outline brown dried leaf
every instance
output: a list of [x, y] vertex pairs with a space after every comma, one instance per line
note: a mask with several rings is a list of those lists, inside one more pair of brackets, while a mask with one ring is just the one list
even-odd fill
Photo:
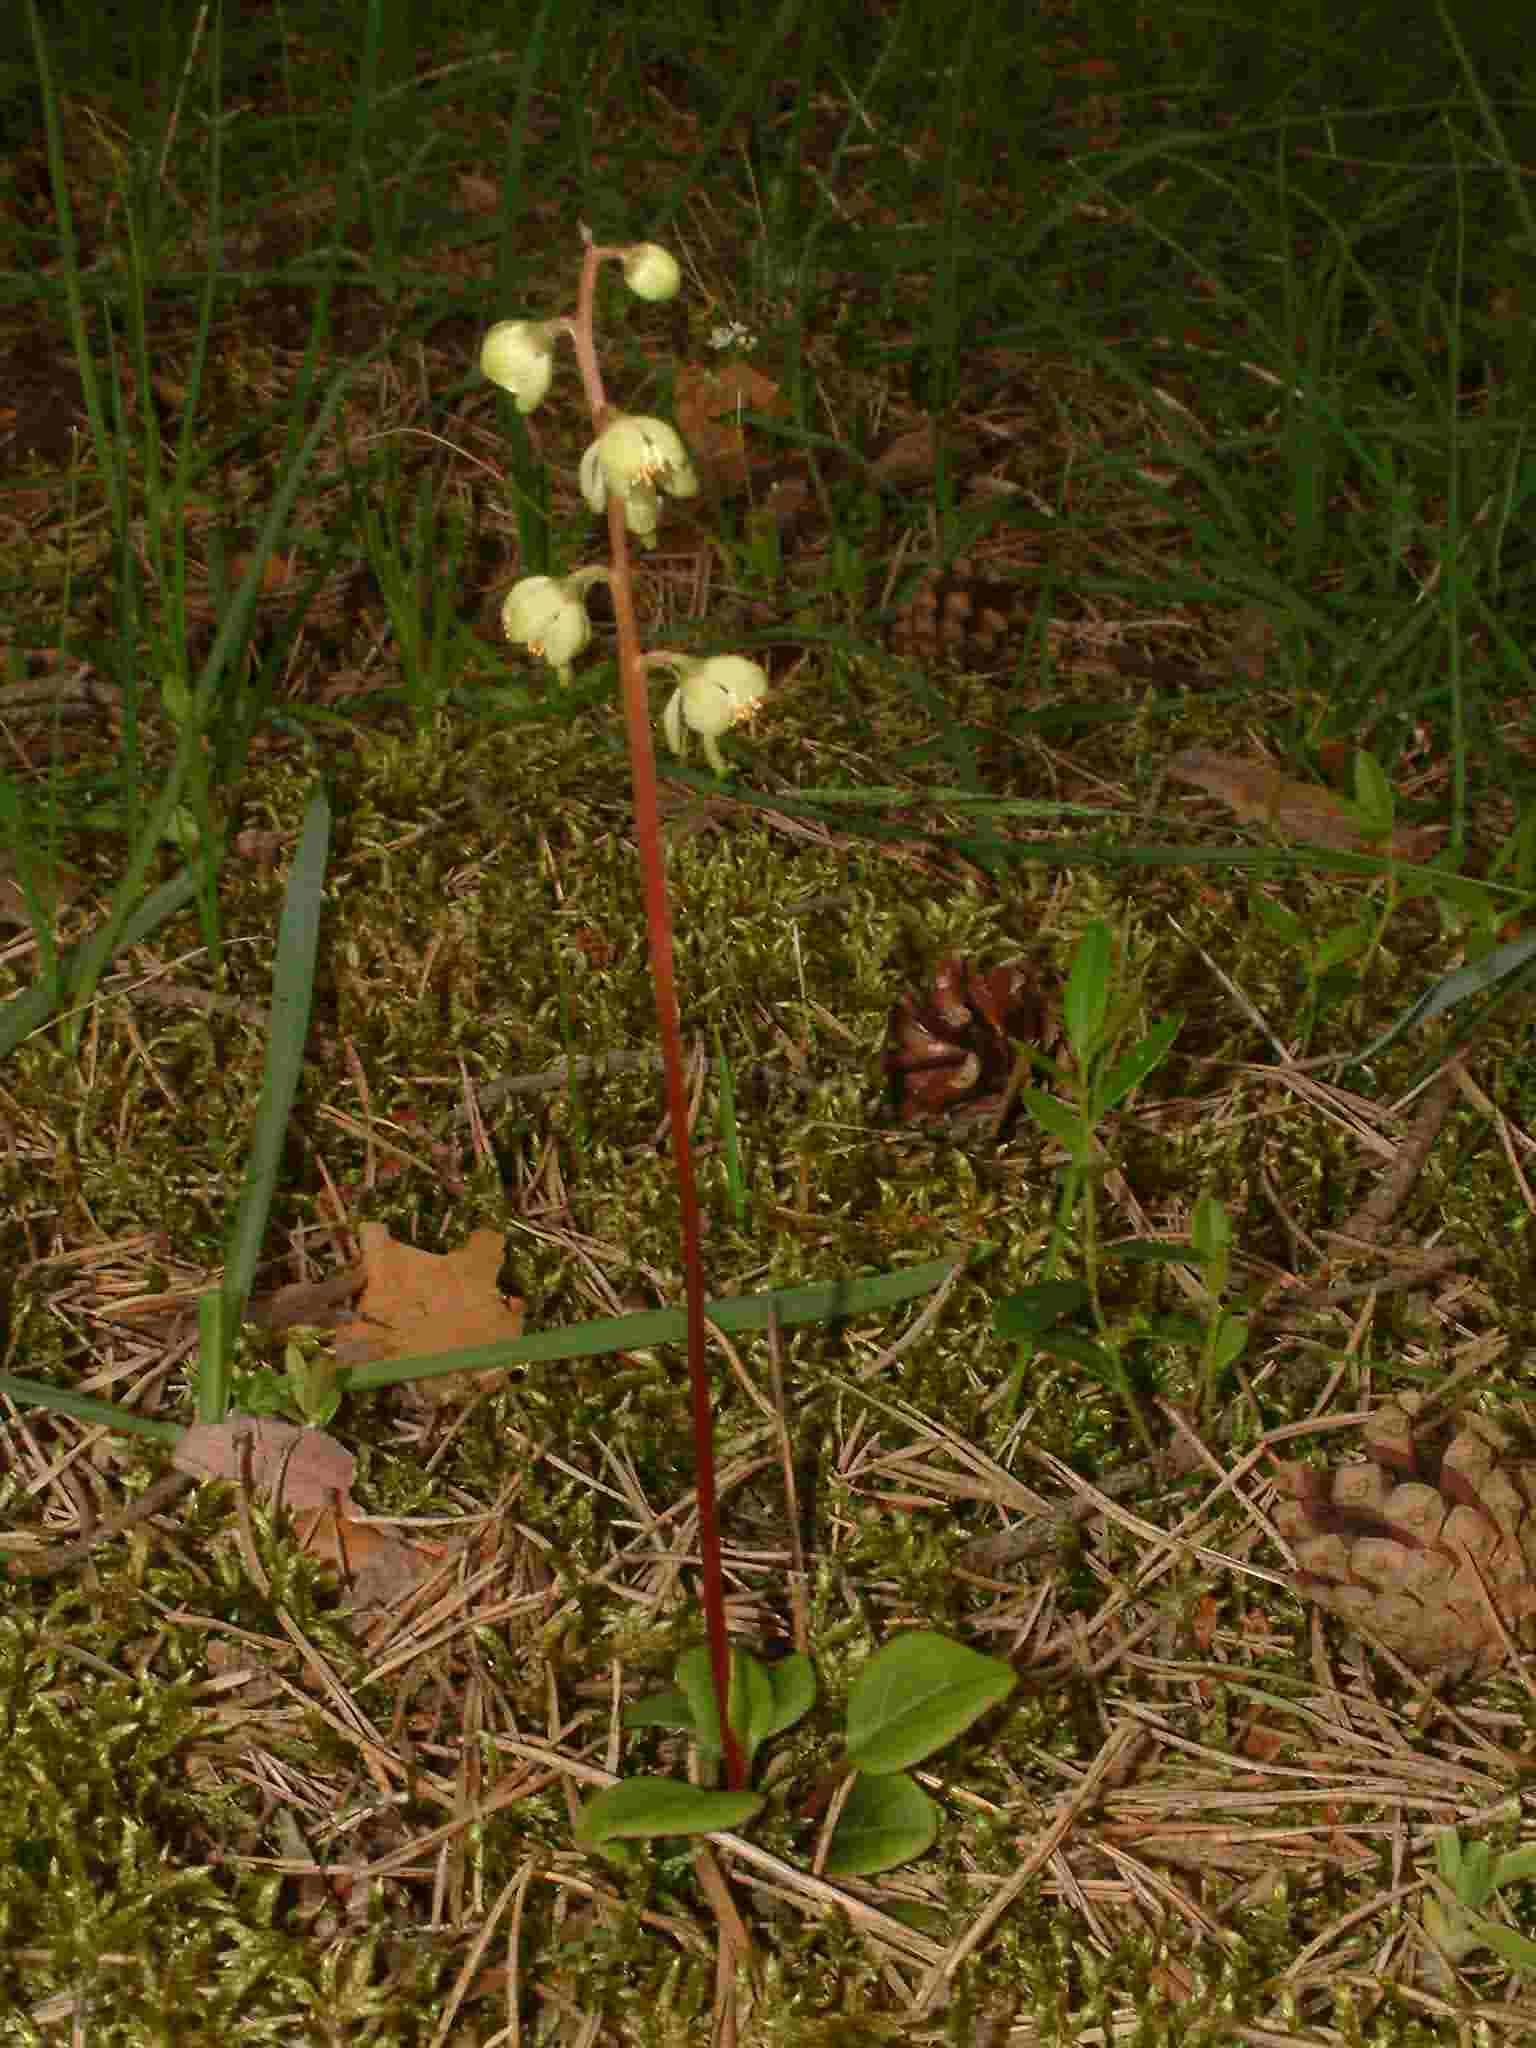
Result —
[[356, 1611], [389, 1606], [401, 1598], [439, 1562], [434, 1552], [357, 1518], [350, 1486], [356, 1463], [351, 1453], [325, 1432], [300, 1427], [278, 1419], [235, 1414], [219, 1425], [195, 1424], [186, 1430], [173, 1451], [172, 1465], [198, 1479], [246, 1481], [273, 1506], [291, 1512], [295, 1539], [317, 1562], [336, 1569], [348, 1587]]
[[344, 1510], [353, 1506], [350, 1489], [355, 1466], [354, 1456], [329, 1434], [276, 1419], [236, 1413], [219, 1424], [193, 1424], [183, 1433], [172, 1452], [172, 1465], [200, 1481], [218, 1478], [241, 1482], [248, 1478], [251, 1487], [274, 1505], [295, 1511], [325, 1507], [339, 1502]]
[[387, 1607], [402, 1599], [438, 1562], [437, 1557], [424, 1548], [375, 1525], [359, 1521], [332, 1506], [315, 1507], [295, 1519], [295, 1536], [314, 1559], [335, 1568], [350, 1589], [356, 1609]]
[[[870, 463], [870, 475], [884, 483], [901, 486], [931, 481], [938, 469], [941, 443], [937, 424], [930, 418], [895, 437]], [[945, 457], [951, 465], [969, 462], [979, 453], [980, 443], [974, 438], [946, 432], [942, 444]]]
[[684, 366], [675, 383], [674, 418], [695, 463], [713, 485], [726, 491], [744, 488], [756, 468], [768, 465], [774, 452], [756, 449], [740, 416], [745, 412], [787, 415], [790, 407], [778, 385], [742, 361], [719, 367]]
[[[43, 872], [34, 861], [33, 885], [38, 894], [42, 908], [56, 917], [59, 910], [74, 900], [84, 886], [83, 877], [75, 870], [57, 863]], [[13, 870], [14, 864], [9, 856], [0, 856], [0, 924], [28, 929], [33, 921], [25, 890]]]
[[1177, 755], [1167, 764], [1169, 778], [1199, 787], [1226, 804], [1240, 819], [1265, 824], [1281, 836], [1337, 850], [1380, 853], [1407, 860], [1425, 859], [1445, 837], [1442, 826], [1400, 828], [1385, 836], [1373, 836], [1360, 829], [1351, 806], [1326, 787], [1289, 777], [1263, 758], [1231, 755], [1193, 748]]
[[[506, 1244], [505, 1236], [488, 1230], [475, 1231], [460, 1249], [440, 1256], [398, 1242], [383, 1224], [363, 1223], [358, 1233], [366, 1278], [356, 1317], [339, 1328], [336, 1355], [339, 1364], [355, 1365], [377, 1359], [427, 1355], [513, 1339], [523, 1332], [523, 1303], [503, 1298], [496, 1283]], [[453, 1374], [420, 1383], [419, 1392], [434, 1403], [452, 1402], [473, 1389], [500, 1385], [500, 1372]]]
[[493, 215], [499, 213], [503, 204], [503, 188], [501, 182], [478, 173], [461, 171], [456, 177], [460, 205], [468, 212], [481, 215]]
[[246, 1305], [245, 1320], [257, 1326], [279, 1331], [300, 1326], [333, 1327], [350, 1314], [350, 1303], [363, 1285], [364, 1276], [361, 1262], [315, 1280], [291, 1283], [265, 1295], [252, 1296]]

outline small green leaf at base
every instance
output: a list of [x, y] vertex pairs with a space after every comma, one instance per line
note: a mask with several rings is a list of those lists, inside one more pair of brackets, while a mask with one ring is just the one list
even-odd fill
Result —
[[917, 1630], [896, 1637], [869, 1659], [850, 1690], [845, 1741], [849, 1762], [861, 1772], [879, 1775], [901, 1771], [944, 1746], [1012, 1691], [1018, 1679], [1008, 1664], [958, 1644], [935, 1632]]
[[1473, 1923], [1483, 1944], [1511, 1966], [1526, 1972], [1536, 1974], [1536, 1943], [1513, 1929], [1478, 1915]]
[[794, 1725], [808, 1713], [816, 1701], [817, 1685], [814, 1669], [809, 1658], [802, 1653], [796, 1652], [767, 1667], [772, 1697], [772, 1708], [768, 1721], [759, 1732], [761, 1739], [766, 1740]]
[[761, 1795], [750, 1792], [711, 1791], [668, 1778], [641, 1776], [626, 1780], [596, 1795], [583, 1806], [574, 1831], [578, 1846], [596, 1850], [613, 1840], [704, 1834], [740, 1827], [757, 1815], [765, 1803]]
[[[802, 1718], [814, 1703], [817, 1682], [809, 1659], [798, 1653], [770, 1666], [733, 1645], [731, 1652], [731, 1719], [749, 1772], [761, 1744]], [[679, 1692], [660, 1696], [667, 1707], [680, 1698], [684, 1705], [683, 1717], [670, 1723], [689, 1729], [705, 1758], [718, 1756], [722, 1748], [709, 1654], [706, 1646], [697, 1646], [680, 1656], [676, 1668]], [[627, 1725], [642, 1725], [626, 1713]]]
[[686, 1695], [678, 1687], [629, 1703], [622, 1709], [621, 1722], [625, 1728], [657, 1727], [692, 1734], [694, 1725], [692, 1708]]
[[900, 1773], [875, 1777], [858, 1774], [836, 1824], [823, 1868], [828, 1877], [866, 1876], [887, 1870], [925, 1853], [936, 1838], [940, 1816], [938, 1806], [911, 1779]]

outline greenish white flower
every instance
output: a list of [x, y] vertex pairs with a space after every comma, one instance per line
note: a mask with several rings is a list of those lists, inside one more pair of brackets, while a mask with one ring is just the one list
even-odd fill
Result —
[[570, 681], [574, 658], [585, 649], [591, 638], [591, 625], [578, 587], [572, 588], [575, 579], [563, 580], [541, 575], [520, 580], [510, 591], [502, 604], [502, 627], [508, 640], [523, 645], [534, 658], [544, 660], [555, 669], [562, 685]]
[[624, 252], [622, 263], [624, 278], [630, 290], [643, 299], [654, 302], [667, 301], [675, 297], [680, 287], [681, 275], [678, 263], [668, 250], [658, 244], [647, 242], [633, 245]]
[[660, 498], [654, 487], [643, 483], [633, 486], [624, 496], [626, 527], [645, 547], [652, 544], [658, 527], [660, 510]]
[[720, 655], [696, 661], [679, 660], [676, 665], [682, 680], [663, 712], [663, 732], [675, 755], [685, 756], [689, 731], [700, 737], [706, 759], [717, 776], [726, 774], [726, 765], [718, 745], [719, 738], [732, 727], [752, 717], [768, 690], [767, 675], [759, 665], [736, 655]]
[[660, 494], [683, 498], [697, 493], [700, 484], [680, 437], [667, 422], [651, 417], [622, 415], [615, 419], [586, 451], [579, 467], [579, 482], [584, 497], [594, 513], [604, 510], [610, 490], [623, 500], [627, 528], [645, 543], [656, 533]]
[[480, 353], [480, 369], [490, 380], [513, 394], [518, 412], [531, 413], [546, 396], [553, 374], [553, 344], [547, 329], [540, 323], [504, 319], [492, 326], [485, 336]]

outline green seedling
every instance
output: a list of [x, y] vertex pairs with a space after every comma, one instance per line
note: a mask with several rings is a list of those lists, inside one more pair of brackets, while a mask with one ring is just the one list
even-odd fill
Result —
[[325, 1428], [334, 1418], [344, 1398], [339, 1369], [319, 1345], [320, 1331], [301, 1332], [285, 1345], [282, 1372], [264, 1365], [236, 1380], [235, 1404], [242, 1413], [283, 1418], [314, 1428]]
[[399, 688], [409, 706], [418, 731], [426, 731], [455, 688], [475, 644], [459, 617], [456, 604], [468, 542], [464, 521], [437, 502], [431, 481], [422, 479], [409, 516], [401, 511], [397, 492], [385, 491], [378, 500], [363, 507], [363, 534], [370, 563], [387, 607], [399, 665]]
[[1222, 1379], [1247, 1348], [1250, 1326], [1248, 1318], [1231, 1310], [1225, 1303], [1231, 1276], [1231, 1218], [1218, 1198], [1205, 1193], [1197, 1202], [1191, 1219], [1190, 1242], [1201, 1264], [1212, 1308], [1206, 1322], [1200, 1365], [1203, 1412], [1208, 1420], [1213, 1416]]
[[1536, 982], [1536, 934], [1505, 935], [1529, 915], [1536, 898], [1536, 810], [1526, 810], [1501, 846], [1484, 880], [1447, 872], [1415, 881], [1415, 894], [1433, 893], [1448, 932], [1462, 939], [1466, 962], [1442, 977], [1382, 1034], [1355, 1057], [1355, 1064], [1374, 1058], [1405, 1033], [1448, 1012], [1470, 998], [1482, 998], [1470, 1022], [1462, 1025], [1460, 1042], [1465, 1042], [1495, 1011]]
[[750, 1200], [742, 1161], [739, 1122], [737, 1117], [734, 1072], [718, 1028], [715, 1034], [717, 1065], [719, 1077], [718, 1102], [718, 1124], [726, 1191], [733, 1219], [738, 1227], [746, 1227], [749, 1218]]
[[[845, 1788], [821, 1868], [832, 1877], [870, 1876], [924, 1854], [937, 1836], [941, 1810], [907, 1774], [911, 1767], [949, 1744], [1012, 1691], [1017, 1681], [1009, 1665], [927, 1630], [898, 1635], [869, 1658], [850, 1689], [844, 1737]], [[708, 1834], [745, 1825], [763, 1811], [767, 1796], [745, 1789], [725, 1792], [664, 1777], [637, 1776], [598, 1794], [583, 1807], [576, 1826], [577, 1844], [621, 1861], [631, 1839]], [[734, 1737], [749, 1771], [762, 1745], [800, 1721], [816, 1701], [816, 1681], [810, 1660], [799, 1653], [770, 1665], [735, 1647], [732, 1652], [729, 1709]], [[675, 1687], [627, 1709], [626, 1726], [675, 1728], [692, 1738], [703, 1770], [712, 1771], [724, 1749], [706, 1651], [694, 1648], [678, 1660]]]
[[[1069, 1059], [1051, 1066], [1057, 1092], [1027, 1086], [1018, 1098], [1037, 1126], [1066, 1150], [1057, 1210], [1040, 1285], [1000, 1306], [1007, 1314], [998, 1327], [1020, 1340], [1020, 1352], [1010, 1384], [1013, 1399], [1036, 1349], [1051, 1348], [1070, 1356], [1117, 1389], [1150, 1455], [1152, 1442], [1133, 1387], [1123, 1345], [1110, 1331], [1101, 1307], [1095, 1182], [1103, 1161], [1098, 1128], [1162, 1061], [1182, 1026], [1182, 1015], [1172, 1015], [1127, 1044], [1127, 1035], [1136, 1010], [1135, 997], [1116, 996], [1114, 938], [1107, 924], [1097, 920], [1084, 931], [1076, 949], [1063, 997], [1063, 1027]], [[1058, 1333], [1048, 1348], [1039, 1341], [1063, 1316], [1082, 1304], [1090, 1307], [1096, 1328], [1091, 1340]], [[1069, 1243], [1079, 1244], [1084, 1268], [1083, 1292], [1077, 1298], [1063, 1293], [1057, 1270]]]
[[1307, 1050], [1319, 1017], [1329, 1003], [1352, 992], [1358, 981], [1357, 967], [1369, 953], [1374, 939], [1374, 925], [1359, 918], [1328, 932], [1318, 933], [1309, 921], [1273, 899], [1259, 888], [1250, 897], [1250, 908], [1256, 918], [1302, 966], [1304, 991], [1295, 1033], [1299, 1052]]
[[[1384, 892], [1378, 914], [1358, 917], [1320, 934], [1309, 919], [1298, 915], [1258, 888], [1250, 896], [1251, 913], [1302, 965], [1306, 984], [1296, 1032], [1299, 1050], [1306, 1051], [1320, 1014], [1332, 1003], [1352, 995], [1377, 948], [1398, 904], [1424, 889], [1422, 884], [1403, 885], [1390, 869], [1384, 874]], [[1397, 818], [1396, 793], [1378, 757], [1362, 748], [1353, 757], [1353, 799], [1344, 812], [1354, 829], [1366, 839], [1389, 843]]]
[[1457, 1830], [1449, 1829], [1436, 1838], [1435, 1847], [1438, 1883], [1422, 1905], [1422, 1923], [1427, 1934], [1453, 1965], [1478, 1948], [1489, 1948], [1516, 1969], [1536, 1974], [1536, 1941], [1495, 1919], [1483, 1910], [1501, 1888], [1536, 1878], [1536, 1846], [1524, 1846], [1499, 1855], [1485, 1842], [1463, 1843]]

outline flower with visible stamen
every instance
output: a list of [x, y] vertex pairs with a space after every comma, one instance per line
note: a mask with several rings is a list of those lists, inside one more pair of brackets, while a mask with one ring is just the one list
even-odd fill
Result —
[[573, 660], [590, 642], [591, 627], [582, 594], [593, 581], [606, 579], [607, 571], [587, 569], [562, 579], [542, 575], [522, 579], [512, 587], [503, 603], [501, 617], [505, 637], [524, 646], [531, 655], [553, 667], [561, 684], [570, 683]]
[[671, 667], [682, 678], [663, 714], [663, 731], [671, 748], [681, 759], [686, 753], [688, 732], [699, 735], [707, 762], [715, 773], [722, 776], [728, 771], [717, 741], [736, 725], [752, 718], [768, 690], [768, 679], [761, 666], [737, 655], [721, 655], [700, 659], [669, 655], [664, 661], [653, 655], [649, 659], [654, 665]]
[[700, 484], [680, 437], [666, 421], [645, 416], [619, 415], [590, 446], [580, 462], [579, 481], [583, 495], [594, 513], [604, 510], [610, 490], [623, 500], [627, 528], [646, 544], [656, 530], [660, 494], [676, 497], [693, 496]]

